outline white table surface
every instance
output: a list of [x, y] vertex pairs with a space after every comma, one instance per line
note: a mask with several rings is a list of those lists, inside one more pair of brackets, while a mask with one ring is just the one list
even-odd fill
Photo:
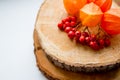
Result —
[[44, 0], [0, 0], [0, 80], [47, 80], [42, 74], [39, 70], [36, 65], [36, 62], [33, 50], [34, 50], [33, 43], [33, 33], [36, 16], [40, 6], [43, 1]]

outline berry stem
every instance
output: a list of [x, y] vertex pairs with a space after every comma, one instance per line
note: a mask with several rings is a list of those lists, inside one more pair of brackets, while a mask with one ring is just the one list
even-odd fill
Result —
[[87, 31], [90, 35], [91, 33], [89, 30], [88, 26], [84, 26], [86, 27], [83, 29], [83, 32]]
[[88, 28], [86, 25], [85, 28], [84, 27], [83, 32], [85, 32]]
[[90, 32], [88, 27], [87, 26], [87, 30], [90, 35], [92, 33]]
[[104, 33], [105, 38], [108, 37], [106, 38], [110, 38], [112, 37], [101, 28], [100, 27], [99, 25], [100, 30]]
[[77, 29], [82, 26], [82, 23], [80, 22], [78, 22], [76, 26], [76, 30]]
[[99, 28], [98, 29], [97, 38], [100, 38], [100, 34], [102, 30], [101, 30], [100, 26], [98, 26]]

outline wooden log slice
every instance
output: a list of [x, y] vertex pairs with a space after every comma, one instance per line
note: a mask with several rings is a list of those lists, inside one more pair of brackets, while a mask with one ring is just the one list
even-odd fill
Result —
[[120, 73], [120, 68], [107, 72], [101, 73], [80, 73], [82, 72], [77, 73], [69, 71], [64, 70], [58, 67], [57, 67], [49, 61], [46, 55], [46, 54], [39, 43], [38, 36], [36, 31], [34, 31], [34, 46], [35, 50], [34, 50], [36, 58], [38, 68], [40, 69], [49, 80], [120, 80], [120, 75], [119, 77]]
[[[113, 38], [111, 38], [111, 43], [112, 43], [110, 47], [102, 49], [98, 51], [95, 51], [90, 48], [89, 47], [78, 44], [77, 44], [73, 41], [69, 39], [66, 33], [59, 30], [57, 26], [58, 22], [62, 20], [63, 18], [67, 16], [67, 14], [65, 10], [64, 11], [63, 0], [45, 0], [45, 1], [41, 7], [38, 13], [37, 20], [36, 19], [35, 29], [37, 32], [39, 40], [39, 44], [40, 43], [42, 48], [48, 57], [55, 65], [67, 70], [77, 72], [83, 71], [84, 72], [95, 72], [106, 71], [110, 70], [119, 66], [120, 62], [120, 35], [113, 36]], [[118, 5], [113, 5], [113, 7], [116, 7]]]

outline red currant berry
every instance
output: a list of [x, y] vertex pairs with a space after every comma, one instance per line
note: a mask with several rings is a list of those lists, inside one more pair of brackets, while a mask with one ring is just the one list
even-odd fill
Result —
[[72, 31], [75, 32], [76, 32], [76, 28], [72, 28]]
[[77, 24], [73, 21], [71, 21], [70, 25], [71, 23], [71, 27], [73, 27]]
[[59, 23], [58, 24], [58, 28], [61, 30], [63, 30], [63, 23], [61, 22]]
[[98, 44], [96, 43], [93, 49], [95, 50], [99, 50], [100, 48]]
[[88, 32], [83, 32], [80, 34], [84, 36], [87, 37], [89, 36]]
[[81, 44], [85, 44], [85, 36], [80, 36], [79, 40]]
[[71, 19], [71, 21], [76, 22], [77, 21], [76, 17], [72, 16]]
[[68, 37], [71, 39], [73, 39], [75, 37], [75, 33], [73, 31], [69, 31], [68, 33]]
[[67, 33], [73, 29], [70, 27], [66, 27], [65, 30], [66, 34]]
[[75, 38], [76, 42], [79, 42], [79, 39], [81, 35], [81, 32], [80, 31], [76, 31], [75, 34]]
[[79, 42], [79, 39], [80, 37], [75, 36], [75, 41], [78, 42]]
[[109, 39], [107, 38], [103, 41], [105, 41], [105, 45], [106, 47], [110, 46], [111, 43]]
[[85, 37], [85, 41], [88, 46], [90, 42], [90, 37]]
[[96, 35], [92, 34], [90, 36], [90, 40], [93, 41], [97, 40], [96, 39]]
[[81, 36], [81, 32], [80, 31], [76, 31], [75, 34], [75, 36], [80, 37]]
[[98, 43], [95, 41], [91, 41], [90, 43], [90, 47], [95, 50], [99, 50], [100, 49]]
[[69, 15], [66, 19], [66, 21], [70, 22], [71, 21], [71, 17]]
[[94, 42], [92, 41], [91, 40], [89, 44], [91, 48], [92, 47], [94, 46]]
[[103, 48], [105, 44], [104, 39], [99, 39], [98, 41], [100, 48]]
[[62, 23], [64, 23], [68, 20], [66, 19], [64, 19], [63, 18]]
[[65, 24], [67, 27], [72, 25], [69, 23], [71, 22], [66, 21]]
[[64, 31], [67, 26], [66, 24], [63, 24], [63, 29]]

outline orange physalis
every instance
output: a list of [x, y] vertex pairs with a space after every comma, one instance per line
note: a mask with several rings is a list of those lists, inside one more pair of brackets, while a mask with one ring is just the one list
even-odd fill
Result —
[[98, 5], [101, 9], [103, 12], [104, 12], [110, 9], [112, 4], [112, 0], [96, 0], [94, 3]]
[[111, 9], [106, 12], [104, 14], [102, 21], [101, 26], [107, 33], [112, 34], [120, 34], [120, 9]]
[[76, 15], [78, 13], [79, 9], [81, 9], [87, 2], [87, 0], [63, 0], [64, 6], [66, 10], [68, 13], [68, 14], [72, 15]]
[[102, 11], [101, 11], [100, 7], [93, 3], [88, 3], [90, 4], [86, 4], [83, 8], [80, 9], [80, 16], [79, 16], [81, 21], [83, 25], [88, 26], [92, 27], [90, 26], [96, 26], [99, 22], [100, 24], [101, 19], [103, 15]]

